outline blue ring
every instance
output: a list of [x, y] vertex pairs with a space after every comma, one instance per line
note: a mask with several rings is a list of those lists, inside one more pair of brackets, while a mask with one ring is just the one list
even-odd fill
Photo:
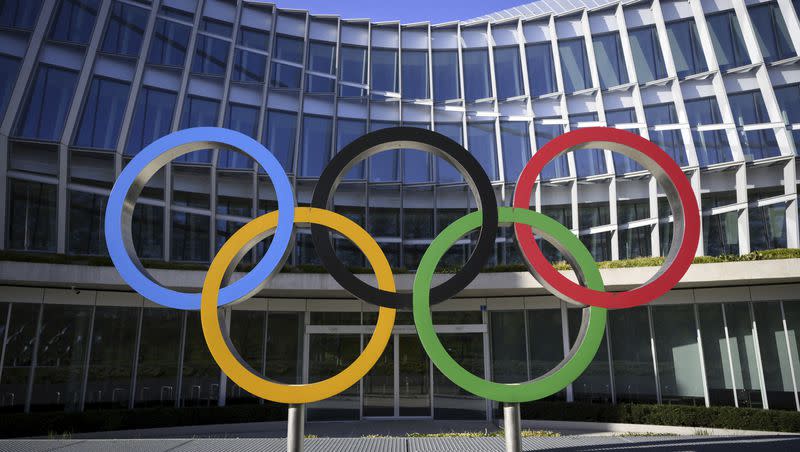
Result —
[[[123, 226], [123, 219], [127, 197], [136, 184], [146, 184], [147, 180], [141, 181], [142, 173], [146, 180], [165, 164], [164, 158], [168, 161], [194, 149], [188, 149], [200, 142], [209, 147], [232, 147], [248, 155], [262, 166], [271, 180], [276, 192], [279, 214], [277, 227], [271, 243], [264, 256], [252, 270], [239, 280], [221, 289], [218, 304], [222, 306], [248, 297], [261, 288], [272, 274], [279, 269], [293, 240], [295, 206], [293, 190], [286, 173], [274, 155], [258, 142], [243, 134], [229, 129], [210, 127], [199, 127], [177, 131], [157, 140], [140, 151], [123, 170], [113, 187], [107, 205], [105, 219], [105, 236], [109, 254], [119, 273], [128, 285], [144, 297], [162, 306], [185, 310], [200, 310], [202, 294], [178, 292], [162, 286], [148, 276], [133, 252], [129, 253]], [[129, 235], [127, 242], [132, 250], [132, 240]], [[131, 202], [129, 214], [132, 215], [133, 206]]]

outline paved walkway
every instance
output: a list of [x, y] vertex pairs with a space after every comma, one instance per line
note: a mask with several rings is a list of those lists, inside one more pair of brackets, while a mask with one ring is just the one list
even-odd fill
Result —
[[[800, 437], [793, 436], [721, 437], [712, 436], [653, 437], [585, 436], [567, 436], [552, 438], [523, 438], [524, 451], [576, 451], [580, 452], [628, 450], [632, 451], [651, 450], [663, 452], [682, 452], [693, 451], [716, 452], [757, 451], [781, 451], [800, 450]], [[261, 451], [268, 452], [282, 452], [286, 450], [285, 440], [274, 438], [253, 439], [178, 439], [66, 440], [12, 440], [0, 441], [0, 452], [44, 452], [48, 451], [69, 452], [119, 451], [134, 452], [177, 452], [182, 451], [237, 452]], [[305, 440], [305, 452], [503, 452], [503, 438], [323, 438]]]

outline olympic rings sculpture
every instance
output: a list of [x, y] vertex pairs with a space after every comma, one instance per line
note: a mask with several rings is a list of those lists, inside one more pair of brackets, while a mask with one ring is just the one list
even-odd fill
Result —
[[[600, 348], [609, 310], [647, 304], [673, 288], [688, 269], [697, 248], [700, 230], [699, 210], [694, 192], [679, 166], [658, 146], [639, 136], [622, 130], [600, 127], [579, 129], [556, 138], [537, 151], [525, 166], [517, 181], [512, 207], [497, 207], [493, 186], [477, 159], [458, 143], [438, 133], [417, 128], [397, 127], [369, 133], [349, 144], [329, 162], [315, 188], [310, 207], [296, 207], [290, 180], [275, 157], [257, 141], [229, 129], [205, 127], [178, 131], [153, 142], [131, 160], [114, 185], [106, 208], [105, 229], [109, 253], [122, 278], [135, 290], [153, 302], [178, 309], [200, 310], [203, 333], [211, 354], [224, 373], [241, 388], [261, 398], [287, 404], [309, 403], [332, 397], [361, 380], [377, 362], [390, 340], [397, 309], [411, 309], [419, 338], [430, 359], [445, 376], [469, 393], [496, 401], [514, 403], [541, 399], [560, 391], [581, 375]], [[269, 380], [251, 369], [239, 356], [220, 317], [218, 307], [247, 300], [268, 284], [269, 278], [280, 270], [291, 250], [295, 224], [310, 225], [315, 247], [323, 265], [341, 286], [356, 297], [379, 307], [378, 319], [372, 335], [361, 355], [341, 372], [325, 380], [309, 384], [289, 385]], [[160, 286], [141, 264], [132, 245], [131, 224], [136, 199], [151, 176], [169, 161], [191, 151], [221, 147], [244, 152], [262, 166], [275, 187], [279, 208], [247, 223], [230, 237], [212, 260], [200, 293], [182, 293]], [[561, 300], [584, 305], [581, 327], [573, 347], [559, 364], [543, 375], [527, 382], [508, 384], [492, 382], [472, 374], [452, 358], [437, 337], [429, 307], [446, 300], [465, 289], [491, 257], [500, 224], [513, 224], [520, 250], [534, 278]], [[673, 238], [665, 262], [656, 274], [640, 287], [621, 293], [606, 292], [597, 264], [581, 241], [564, 225], [529, 208], [537, 177], [548, 162], [562, 154], [579, 149], [608, 148], [635, 160], [650, 172], [663, 189], [673, 213]], [[423, 255], [410, 293], [397, 293], [389, 263], [379, 245], [361, 226], [329, 209], [332, 197], [344, 174], [362, 160], [381, 151], [407, 148], [430, 152], [454, 165], [462, 173], [476, 200], [477, 210], [453, 222], [436, 237]], [[455, 242], [474, 229], [480, 229], [476, 247], [461, 270], [437, 287], [430, 287], [438, 261]], [[335, 255], [329, 232], [336, 231], [355, 244], [366, 257], [377, 278], [377, 289], [356, 277]], [[555, 270], [542, 253], [534, 237], [541, 237], [556, 247], [575, 270], [577, 284]], [[243, 278], [226, 285], [242, 257], [260, 241], [273, 236], [264, 256]]]

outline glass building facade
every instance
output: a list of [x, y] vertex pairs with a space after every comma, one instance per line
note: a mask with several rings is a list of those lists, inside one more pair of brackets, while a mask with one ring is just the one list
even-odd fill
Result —
[[[800, 140], [800, 3], [771, 0], [618, 2], [586, 0], [586, 7], [565, 11], [558, 1], [544, 0], [482, 18], [444, 25], [383, 23], [318, 16], [243, 0], [8, 0], [0, 14], [0, 253], [64, 255], [79, 261], [107, 256], [102, 219], [112, 183], [131, 158], [155, 139], [185, 127], [220, 125], [259, 139], [281, 161], [294, 186], [298, 205], [308, 205], [318, 176], [333, 155], [363, 133], [400, 125], [435, 130], [463, 144], [485, 168], [501, 205], [509, 205], [520, 170], [537, 149], [561, 133], [584, 127], [611, 126], [642, 135], [660, 146], [683, 168], [703, 211], [699, 255], [745, 254], [758, 250], [799, 247], [796, 156]], [[90, 285], [75, 292], [27, 283], [24, 273], [0, 290], [0, 324], [5, 338], [0, 365], [1, 411], [82, 410], [161, 405], [190, 406], [256, 402], [221, 376], [205, 348], [197, 314], [160, 309], [128, 292], [105, 292]], [[681, 289], [667, 302], [612, 313], [604, 345], [589, 370], [556, 399], [609, 403], [645, 402], [797, 409], [799, 304], [790, 293], [758, 296], [748, 287], [748, 294]], [[175, 264], [175, 269], [203, 267], [237, 227], [277, 206], [270, 181], [252, 159], [227, 149], [206, 149], [185, 155], [159, 170], [142, 192], [133, 219], [134, 244], [142, 259]], [[530, 206], [556, 219], [576, 233], [598, 261], [665, 255], [673, 232], [671, 210], [654, 178], [634, 161], [604, 149], [588, 149], [561, 156], [545, 167]], [[437, 233], [476, 206], [462, 176], [445, 161], [411, 148], [377, 153], [351, 169], [334, 195], [334, 209], [368, 229], [394, 267], [412, 272]], [[253, 368], [286, 382], [315, 381], [349, 363], [369, 336], [375, 313], [357, 301], [288, 294], [254, 300], [229, 313], [235, 343]], [[559, 361], [576, 334], [581, 311], [548, 298], [516, 297], [522, 287], [448, 305], [436, 321], [443, 341], [472, 372], [503, 382], [541, 375]], [[311, 419], [411, 416], [482, 419], [493, 414], [492, 404], [463, 392], [438, 373], [427, 360], [405, 312], [384, 357], [368, 377], [342, 395], [311, 407]], [[490, 267], [521, 264], [512, 228], [502, 228]], [[300, 228], [288, 264], [301, 269], [319, 264], [308, 230]], [[456, 269], [466, 261], [477, 237], [470, 234], [452, 248], [441, 265]], [[336, 253], [353, 268], [368, 265], [351, 243], [334, 236]], [[253, 264], [265, 250], [259, 245], [244, 262]], [[544, 247], [553, 261], [562, 259], [553, 247]]]

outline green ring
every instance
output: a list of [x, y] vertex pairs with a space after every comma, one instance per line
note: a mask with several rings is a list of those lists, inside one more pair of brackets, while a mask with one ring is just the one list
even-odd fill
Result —
[[[559, 392], [580, 376], [590, 364], [598, 350], [604, 334], [607, 315], [607, 309], [596, 307], [584, 308], [582, 327], [578, 339], [562, 362], [548, 373], [527, 382], [507, 384], [493, 382], [476, 376], [457, 363], [444, 348], [437, 336], [433, 325], [429, 301], [431, 281], [438, 263], [447, 250], [459, 239], [470, 231], [479, 228], [482, 223], [482, 211], [476, 211], [461, 218], [450, 225], [435, 238], [423, 256], [418, 268], [413, 285], [413, 317], [419, 338], [430, 359], [445, 376], [465, 390], [477, 396], [500, 402], [514, 403], [538, 400]], [[499, 221], [503, 223], [521, 223], [531, 226], [537, 234], [558, 245], [566, 254], [570, 255], [583, 275], [587, 288], [603, 291], [604, 285], [597, 265], [583, 243], [565, 227], [553, 219], [537, 212], [525, 209], [502, 207], [499, 211]]]

